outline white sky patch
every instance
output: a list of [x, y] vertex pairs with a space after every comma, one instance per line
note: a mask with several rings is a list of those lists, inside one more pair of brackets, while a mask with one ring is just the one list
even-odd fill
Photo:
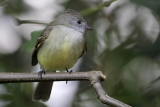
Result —
[[47, 107], [70, 107], [73, 105], [70, 105], [73, 99], [78, 86], [78, 82], [76, 82], [68, 81], [67, 85], [65, 81], [62, 82], [54, 82], [54, 83], [51, 96], [48, 102], [45, 103], [49, 106]]
[[15, 29], [12, 23], [13, 22], [15, 21], [10, 17], [6, 15], [5, 16], [2, 12], [2, 8], [0, 8], [0, 39], [1, 37], [0, 42], [0, 53], [4, 54], [7, 53], [11, 53], [17, 50], [20, 45], [21, 41], [16, 32], [16, 27]]
[[122, 42], [126, 40], [126, 39], [133, 29], [132, 30], [132, 26], [129, 25], [132, 20], [136, 17], [136, 12], [135, 8], [136, 9], [135, 5], [134, 5], [130, 3], [127, 3], [129, 4], [122, 7], [122, 8], [118, 10], [116, 14], [116, 18], [117, 18], [115, 23], [118, 25], [119, 32], [121, 35], [121, 40]]
[[158, 29], [160, 29], [159, 24], [155, 17], [153, 16], [151, 11], [148, 9], [144, 7], [142, 9], [141, 7], [137, 13], [138, 16], [140, 16], [139, 20], [138, 18], [139, 22], [143, 22], [139, 25], [143, 26], [140, 28], [143, 28], [145, 34], [152, 42], [156, 42], [154, 41], [156, 40], [160, 30]]

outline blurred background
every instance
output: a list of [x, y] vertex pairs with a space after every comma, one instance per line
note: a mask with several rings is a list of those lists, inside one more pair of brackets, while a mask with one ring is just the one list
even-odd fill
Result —
[[[73, 68], [74, 72], [93, 70], [100, 70], [108, 77], [102, 84], [105, 90], [111, 97], [133, 106], [134, 107], [160, 107], [160, 0], [118, 0], [107, 7], [103, 8], [98, 11], [88, 15], [86, 13], [85, 18], [90, 26], [92, 26], [95, 30], [86, 32], [86, 36], [88, 51], [86, 55], [79, 60]], [[69, 8], [77, 11], [81, 11], [104, 2], [104, 0], [0, 0], [0, 72], [37, 72], [40, 70], [38, 65], [34, 67], [31, 64], [31, 56], [37, 37], [41, 34], [36, 30], [41, 30], [45, 28], [45, 25], [39, 24], [30, 24], [30, 23], [18, 25], [18, 21], [15, 19], [26, 20], [35, 20], [47, 23], [51, 22], [56, 16]], [[0, 84], [0, 107], [74, 107], [107, 107], [98, 100], [95, 92], [88, 81], [78, 82], [69, 81], [67, 85], [65, 82], [55, 82], [50, 100], [44, 103], [32, 100], [32, 96], [36, 83], [20, 83]]]

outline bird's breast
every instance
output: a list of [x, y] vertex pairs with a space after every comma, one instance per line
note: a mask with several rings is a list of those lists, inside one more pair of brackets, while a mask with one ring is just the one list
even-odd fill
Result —
[[68, 69], [72, 67], [76, 62], [80, 56], [83, 50], [84, 42], [85, 42], [84, 37], [82, 33], [75, 30], [69, 27], [64, 26], [60, 25], [53, 27], [53, 28], [49, 34], [49, 35], [42, 46], [39, 50], [38, 55], [38, 61], [43, 68], [50, 71], [51, 70], [62, 70], [66, 68]]

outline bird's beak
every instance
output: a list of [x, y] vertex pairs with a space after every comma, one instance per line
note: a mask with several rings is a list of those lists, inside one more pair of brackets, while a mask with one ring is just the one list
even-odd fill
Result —
[[94, 29], [87, 25], [84, 27], [88, 30], [92, 30]]

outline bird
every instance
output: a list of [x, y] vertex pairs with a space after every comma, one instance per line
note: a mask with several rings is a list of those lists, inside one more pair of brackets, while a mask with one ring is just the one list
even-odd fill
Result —
[[[86, 30], [93, 30], [89, 25], [88, 27], [87, 23], [83, 17], [77, 11], [70, 9], [69, 9], [63, 13], [56, 18], [55, 20], [48, 24], [41, 34], [39, 38], [38, 38], [34, 49], [32, 55], [32, 65], [34, 66], [38, 64], [39, 63], [42, 69], [39, 73], [42, 79], [42, 74], [46, 72], [56, 72], [56, 70], [65, 71], [63, 70], [69, 71], [68, 69], [72, 68], [74, 65], [78, 60], [80, 58], [87, 52], [87, 46], [84, 34]], [[36, 87], [35, 91], [33, 95], [33, 99], [35, 100], [48, 101], [49, 98], [51, 93], [53, 82], [54, 81], [51, 81], [47, 82], [39, 82]]]

